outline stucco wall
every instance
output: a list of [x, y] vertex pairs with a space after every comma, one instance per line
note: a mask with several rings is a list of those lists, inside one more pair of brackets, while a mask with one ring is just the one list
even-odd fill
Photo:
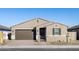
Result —
[[3, 31], [3, 39], [9, 40], [8, 39], [8, 33], [11, 31]]
[[[47, 26], [47, 32], [46, 30], [47, 34], [46, 32], [47, 36], [47, 41], [51, 41], [50, 42], [59, 40], [63, 41], [64, 40], [65, 41], [66, 40], [67, 28], [67, 27], [60, 24], [53, 24], [49, 26]], [[61, 35], [53, 35], [53, 28], [60, 28], [61, 30]]]
[[77, 39], [76, 36], [76, 32], [68, 32], [68, 41], [73, 41]]

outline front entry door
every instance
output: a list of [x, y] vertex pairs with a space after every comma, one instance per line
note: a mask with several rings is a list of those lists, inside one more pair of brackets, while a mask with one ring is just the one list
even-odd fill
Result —
[[32, 30], [33, 34], [33, 40], [37, 41], [36, 40], [36, 27]]
[[40, 37], [41, 41], [46, 41], [46, 28], [40, 28]]

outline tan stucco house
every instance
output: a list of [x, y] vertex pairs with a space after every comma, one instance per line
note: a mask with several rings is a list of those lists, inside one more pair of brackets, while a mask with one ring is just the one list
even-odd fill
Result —
[[59, 40], [63, 41], [72, 40], [76, 40], [76, 32], [69, 32], [67, 31], [68, 27], [68, 26], [65, 25], [57, 22], [53, 22], [45, 20], [46, 19], [38, 18], [34, 18], [36, 19], [32, 19], [28, 21], [23, 22], [19, 24], [15, 25], [11, 27], [12, 33], [12, 39], [19, 40], [33, 40], [43, 42], [41, 41], [46, 41], [46, 42], [50, 41], [50, 42]]

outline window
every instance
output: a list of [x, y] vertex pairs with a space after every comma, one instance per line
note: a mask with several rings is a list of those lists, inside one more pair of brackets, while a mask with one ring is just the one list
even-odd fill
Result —
[[53, 35], [61, 35], [61, 29], [59, 28], [53, 28]]

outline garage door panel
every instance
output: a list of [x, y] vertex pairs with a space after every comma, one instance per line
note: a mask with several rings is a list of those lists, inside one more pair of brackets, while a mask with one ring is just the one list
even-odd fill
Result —
[[15, 33], [16, 35], [15, 36], [17, 40], [29, 40], [33, 38], [33, 35], [32, 30], [16, 30]]

